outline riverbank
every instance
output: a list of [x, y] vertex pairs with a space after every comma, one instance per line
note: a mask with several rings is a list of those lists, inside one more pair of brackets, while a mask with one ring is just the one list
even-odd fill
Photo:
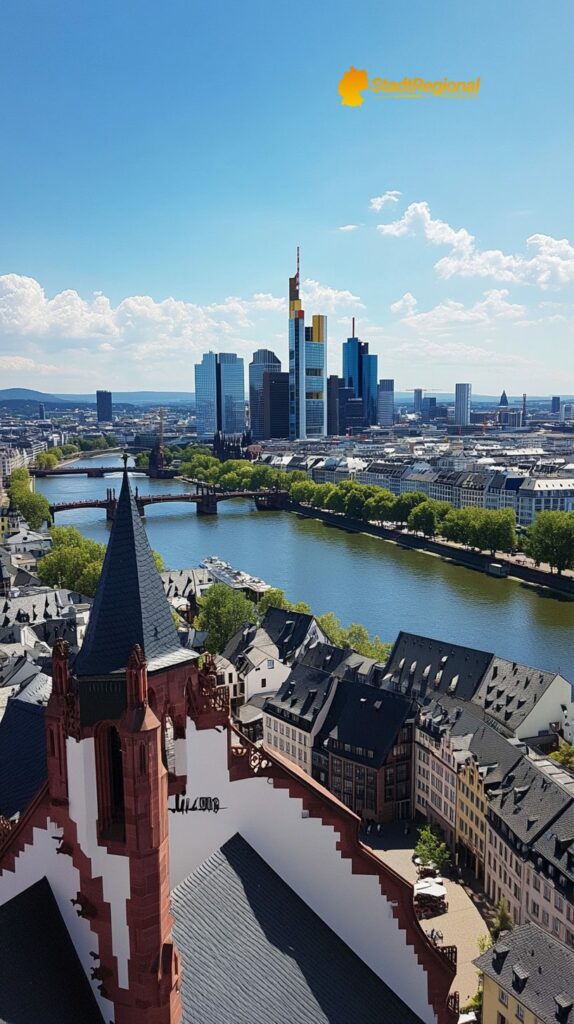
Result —
[[[294, 502], [289, 502], [288, 510], [304, 517], [318, 520], [329, 526], [336, 527], [350, 533], [364, 534], [384, 540], [406, 549], [422, 551], [439, 557], [453, 563], [484, 572], [494, 560], [491, 555], [463, 548], [445, 541], [433, 539], [372, 523], [352, 519], [342, 514], [314, 508]], [[495, 561], [508, 569], [508, 575], [523, 582], [549, 589], [574, 599], [574, 580], [570, 577], [519, 564], [503, 555], [497, 555]]]

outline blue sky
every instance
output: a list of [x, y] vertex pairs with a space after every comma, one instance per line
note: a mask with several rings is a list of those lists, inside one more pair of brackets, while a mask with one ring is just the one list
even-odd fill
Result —
[[[360, 334], [379, 355], [380, 376], [395, 376], [398, 386], [451, 389], [457, 379], [471, 380], [477, 391], [548, 392], [573, 389], [574, 235], [572, 189], [574, 162], [572, 41], [574, 8], [563, 0], [546, 7], [535, 2], [411, 3], [274, 0], [162, 0], [3, 0], [0, 42], [1, 135], [0, 186], [0, 385], [89, 392], [97, 387], [193, 389], [193, 362], [209, 347], [248, 354], [264, 343], [286, 358], [285, 289], [300, 243], [306, 310], [329, 315], [329, 371], [340, 372], [340, 348], [355, 313]], [[360, 109], [340, 105], [338, 80], [352, 64], [374, 77], [482, 78], [477, 99], [397, 99], [367, 93]]]

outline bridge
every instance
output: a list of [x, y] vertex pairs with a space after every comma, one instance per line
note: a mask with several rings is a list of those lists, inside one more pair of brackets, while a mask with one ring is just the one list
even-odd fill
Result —
[[[148, 506], [175, 502], [196, 504], [197, 515], [210, 515], [217, 514], [219, 502], [236, 499], [254, 498], [258, 510], [285, 508], [289, 495], [287, 491], [269, 490], [224, 491], [207, 485], [197, 485], [196, 494], [183, 492], [176, 494], [140, 495], [137, 487], [134, 496], [139, 513], [143, 517]], [[50, 504], [50, 514], [54, 520], [57, 513], [76, 509], [91, 508], [105, 509], [107, 521], [113, 521], [117, 505], [116, 492], [114, 488], [107, 488], [106, 497], [101, 499], [90, 499]]]
[[[110, 474], [119, 474], [124, 472], [124, 466], [104, 466], [82, 467], [61, 465], [48, 469], [30, 468], [29, 471], [32, 476], [37, 477], [84, 475], [93, 478], [101, 478]], [[153, 472], [146, 468], [134, 467], [129, 467], [128, 472], [149, 476], [156, 478], [172, 478], [177, 474], [176, 470], [161, 469], [161, 471]]]

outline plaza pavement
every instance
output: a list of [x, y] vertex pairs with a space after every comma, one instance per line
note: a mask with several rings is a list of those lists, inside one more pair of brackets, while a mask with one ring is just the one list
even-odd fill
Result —
[[[429, 933], [433, 927], [443, 932], [443, 939], [440, 945], [457, 945], [457, 973], [452, 986], [452, 991], [459, 991], [461, 1008], [475, 994], [478, 986], [477, 972], [472, 962], [479, 954], [478, 937], [488, 933], [488, 926], [478, 910], [476, 897], [457, 881], [452, 880], [445, 873], [444, 882], [447, 892], [448, 909], [446, 913], [421, 920], [422, 928]], [[382, 827], [380, 836], [373, 832], [362, 836], [363, 841], [372, 848], [374, 853], [412, 884], [417, 880], [416, 868], [411, 859], [418, 835], [417, 826], [410, 823], [408, 835], [404, 834], [405, 822]]]

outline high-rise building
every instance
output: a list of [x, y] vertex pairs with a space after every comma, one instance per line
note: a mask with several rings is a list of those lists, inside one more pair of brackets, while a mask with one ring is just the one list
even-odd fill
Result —
[[414, 413], [419, 415], [422, 413], [423, 393], [423, 388], [414, 388]]
[[245, 408], [244, 363], [236, 354], [207, 352], [203, 355], [202, 362], [195, 365], [195, 386], [197, 431], [198, 437], [210, 438], [218, 431], [228, 434], [238, 434], [243, 432], [245, 425]]
[[[281, 363], [277, 356], [271, 351], [266, 349], [260, 349], [254, 352], [252, 360], [249, 365], [249, 402], [251, 434], [254, 441], [265, 437], [263, 422], [263, 379], [266, 372], [281, 373]], [[266, 435], [270, 436], [281, 436], [279, 435]]]
[[465, 426], [469, 425], [471, 420], [470, 416], [471, 408], [471, 383], [456, 383], [455, 388], [455, 415], [454, 419], [455, 425], [461, 426]]
[[380, 426], [392, 426], [394, 421], [394, 379], [382, 379], [379, 383], [378, 388], [377, 411], [377, 421]]
[[220, 353], [217, 358], [218, 430], [226, 434], [239, 434], [244, 432], [246, 419], [245, 412], [245, 387], [244, 360], [233, 353]]
[[112, 400], [112, 394], [110, 391], [98, 390], [96, 393], [97, 417], [98, 423], [111, 423], [113, 419]]
[[44, 403], [40, 402], [38, 406], [38, 410], [39, 420], [44, 421], [46, 420], [46, 416], [45, 405]]
[[284, 439], [289, 438], [289, 372], [265, 371], [263, 375], [263, 431], [262, 438], [267, 439], [271, 438]]
[[218, 428], [217, 405], [217, 355], [213, 352], [208, 352], [203, 355], [201, 363], [195, 365], [195, 393], [197, 433], [198, 437], [209, 438], [213, 437]]
[[559, 414], [561, 405], [561, 396], [552, 396], [551, 403], [551, 414]]
[[355, 321], [353, 317], [353, 334], [343, 345], [343, 378], [344, 386], [353, 388], [355, 398], [361, 398], [363, 402], [365, 425], [370, 425], [376, 422], [377, 414], [377, 355], [369, 355], [369, 344], [361, 341], [355, 334]]
[[420, 412], [422, 421], [424, 423], [428, 423], [436, 417], [437, 413], [437, 404], [436, 397], [432, 396], [427, 396], [422, 399]]
[[334, 436], [339, 434], [339, 390], [341, 386], [341, 378], [336, 375], [329, 375], [327, 383], [327, 435]]
[[289, 278], [289, 434], [291, 440], [325, 436], [327, 428], [326, 363], [327, 317], [313, 314], [311, 326], [305, 326], [305, 315], [301, 305], [299, 290], [300, 280], [299, 253], [297, 248], [297, 265], [296, 274]]
[[509, 404], [508, 398], [505, 390], [503, 390], [503, 391], [500, 398], [499, 404], [499, 408], [508, 408]]

